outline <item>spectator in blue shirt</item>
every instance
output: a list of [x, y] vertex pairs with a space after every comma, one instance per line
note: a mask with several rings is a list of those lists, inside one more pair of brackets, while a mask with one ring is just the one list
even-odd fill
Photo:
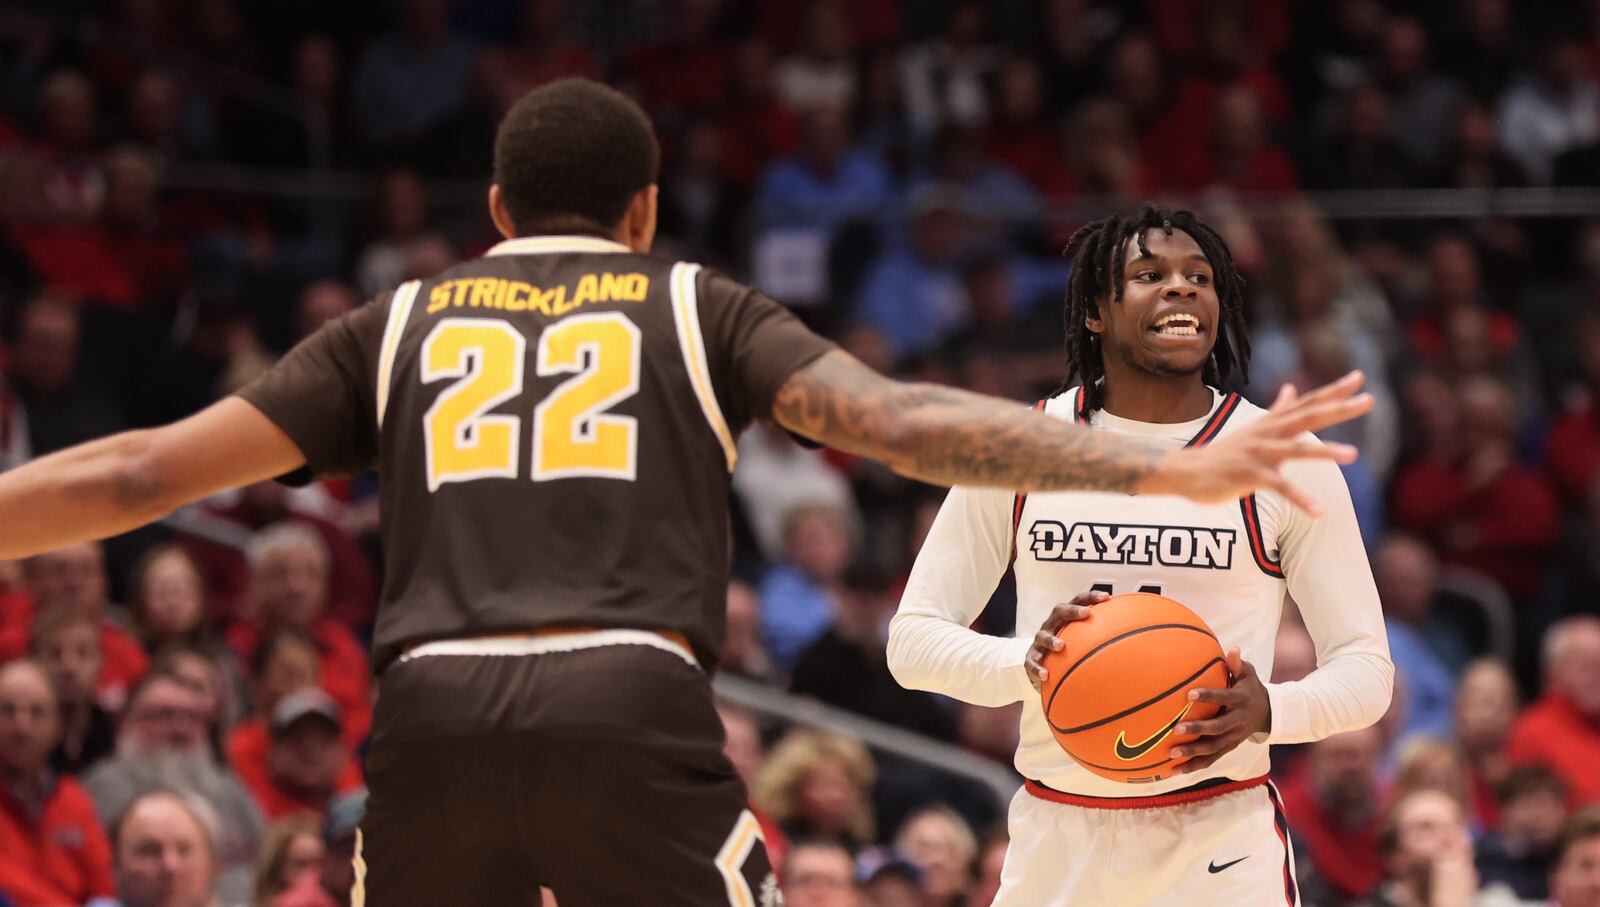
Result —
[[770, 656], [785, 672], [793, 667], [801, 652], [820, 636], [834, 621], [845, 570], [851, 558], [851, 527], [846, 512], [829, 503], [799, 504], [786, 516], [784, 533], [786, 561], [769, 569], [761, 585], [761, 633]]
[[867, 273], [855, 312], [856, 321], [884, 336], [895, 359], [926, 352], [942, 344], [971, 321], [970, 303], [958, 264], [966, 229], [966, 219], [957, 196], [942, 185], [929, 184], [912, 194], [909, 246], [893, 248]]
[[1424, 544], [1413, 537], [1396, 534], [1385, 540], [1373, 557], [1374, 576], [1383, 606], [1392, 660], [1404, 678], [1405, 716], [1397, 738], [1418, 734], [1448, 741], [1453, 733], [1455, 678], [1443, 657], [1430, 645], [1426, 627], [1437, 585], [1437, 561]]
[[851, 148], [845, 112], [833, 107], [818, 107], [802, 115], [799, 153], [776, 162], [768, 168], [760, 187], [758, 205], [762, 220], [769, 226], [834, 228], [848, 219], [879, 215], [890, 194], [891, 180], [885, 164], [867, 152]]

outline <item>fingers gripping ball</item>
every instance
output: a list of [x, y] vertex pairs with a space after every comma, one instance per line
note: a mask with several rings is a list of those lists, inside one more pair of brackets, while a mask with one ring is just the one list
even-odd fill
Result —
[[1173, 733], [1180, 721], [1209, 719], [1219, 710], [1217, 704], [1188, 701], [1190, 689], [1228, 687], [1230, 680], [1220, 644], [1205, 622], [1185, 606], [1162, 596], [1145, 593], [1118, 594], [1091, 608], [1088, 618], [1068, 623], [1057, 635], [1066, 645], [1043, 659], [1049, 675], [1040, 692], [1047, 720], [1058, 743], [1080, 765], [1096, 775], [1128, 783], [1154, 782], [1170, 776], [1177, 765], [1170, 756], [1170, 748], [1196, 737]]

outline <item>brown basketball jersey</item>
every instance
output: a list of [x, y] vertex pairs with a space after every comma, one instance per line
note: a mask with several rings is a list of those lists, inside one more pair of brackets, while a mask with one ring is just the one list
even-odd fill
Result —
[[556, 627], [638, 628], [681, 632], [707, 667], [716, 664], [722, 642], [729, 549], [728, 483], [738, 435], [753, 419], [766, 417], [782, 382], [833, 347], [768, 297], [699, 266], [637, 254], [611, 241], [587, 237], [530, 237], [500, 243], [486, 255], [424, 281], [413, 281], [320, 330], [240, 394], [293, 437], [316, 476], [380, 469], [385, 575], [375, 634], [374, 665], [380, 670], [408, 648], [425, 641]]

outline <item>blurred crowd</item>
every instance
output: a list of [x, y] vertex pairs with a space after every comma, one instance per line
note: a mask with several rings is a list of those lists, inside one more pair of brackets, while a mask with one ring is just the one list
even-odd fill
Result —
[[[1369, 417], [1329, 434], [1361, 445], [1363, 460], [1345, 469], [1388, 619], [1399, 679], [1394, 706], [1379, 727], [1275, 753], [1307, 905], [1600, 904], [1600, 217], [1417, 214], [1385, 191], [1452, 188], [1467, 200], [1503, 189], [1600, 187], [1600, 4], [1567, 0], [849, 0], [352, 0], [42, 0], [0, 8], [0, 470], [105, 433], [178, 418], [243, 385], [297, 339], [391, 287], [483, 252], [495, 239], [481, 205], [496, 120], [527, 89], [562, 75], [600, 76], [641, 100], [663, 140], [661, 253], [696, 259], [757, 284], [879, 370], [1031, 402], [1061, 384], [1065, 237], [1086, 220], [1151, 199], [1193, 208], [1224, 234], [1246, 279], [1255, 357], [1238, 389], [1257, 401], [1361, 367], [1380, 403]], [[0, 905], [344, 905], [363, 794], [360, 761], [374, 695], [366, 647], [382, 565], [373, 475], [294, 489], [266, 483], [210, 500], [178, 522], [0, 567]], [[986, 710], [900, 689], [884, 666], [885, 623], [942, 493], [844, 455], [803, 449], [760, 425], [741, 439], [725, 670], [1009, 765], [1020, 708]], [[748, 783], [794, 905], [988, 905], [1005, 848], [1003, 807], [984, 786], [868, 747], [848, 734], [778, 723], [727, 705], [730, 757]], [[1289, 604], [1278, 641], [1274, 680], [1312, 671], [1318, 652]], [[977, 626], [1011, 634], [1014, 595], [1004, 580]]]

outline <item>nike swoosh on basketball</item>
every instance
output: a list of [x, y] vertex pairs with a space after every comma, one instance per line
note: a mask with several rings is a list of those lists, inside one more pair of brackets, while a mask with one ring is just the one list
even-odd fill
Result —
[[1178, 723], [1182, 720], [1192, 707], [1191, 703], [1186, 705], [1173, 719], [1145, 740], [1130, 746], [1125, 739], [1125, 731], [1120, 731], [1114, 745], [1114, 753], [1120, 759], [1126, 761], [1136, 760], [1148, 752], [1170, 734]]
[[1221, 872], [1248, 858], [1248, 854], [1246, 857], [1242, 857], [1232, 861], [1223, 864], [1219, 866], [1213, 860], [1208, 866], [1208, 872], [1213, 874]]

